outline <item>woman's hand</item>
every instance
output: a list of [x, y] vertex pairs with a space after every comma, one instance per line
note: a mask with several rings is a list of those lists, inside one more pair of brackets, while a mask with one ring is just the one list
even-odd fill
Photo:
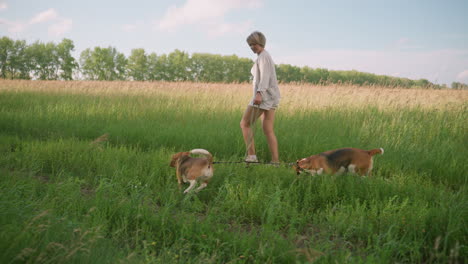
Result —
[[253, 104], [256, 105], [260, 105], [262, 101], [262, 96], [260, 92], [257, 92], [255, 96]]

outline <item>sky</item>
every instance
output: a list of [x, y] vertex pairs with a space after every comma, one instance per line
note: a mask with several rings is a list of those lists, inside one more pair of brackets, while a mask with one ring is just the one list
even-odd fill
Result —
[[129, 57], [132, 49], [143, 48], [147, 53], [168, 54], [176, 49], [190, 53], [205, 53], [237, 56], [256, 59], [245, 40], [254, 29], [263, 32], [267, 39], [266, 47], [276, 64], [289, 64], [301, 67], [324, 68], [331, 70], [350, 70], [415, 79], [426, 79], [434, 83], [450, 85], [454, 82], [468, 83], [468, 0], [258, 0], [78, 0], [0, 0], [0, 36], [6, 36], [15, 40], [24, 40], [29, 44], [37, 41], [58, 43], [64, 38], [71, 39], [75, 45], [74, 57], [78, 60], [82, 51], [88, 48], [112, 46]]

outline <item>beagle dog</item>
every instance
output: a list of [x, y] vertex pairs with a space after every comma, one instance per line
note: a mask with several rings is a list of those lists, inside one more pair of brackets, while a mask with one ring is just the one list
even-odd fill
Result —
[[[211, 154], [207, 150], [203, 149], [194, 149], [188, 152], [180, 152], [173, 155], [169, 166], [176, 168], [176, 174], [179, 186], [179, 189], [183, 182], [189, 182], [190, 186], [183, 193], [189, 193], [195, 186], [197, 181], [202, 181], [201, 185], [195, 190], [198, 191], [206, 187], [209, 181], [213, 175], [213, 158]], [[206, 156], [204, 157], [191, 157], [190, 154], [196, 154]]]
[[296, 161], [294, 168], [298, 175], [304, 171], [311, 173], [312, 175], [325, 173], [328, 174], [341, 174], [345, 172], [356, 173], [362, 176], [366, 175], [370, 176], [373, 165], [373, 161], [372, 157], [377, 154], [384, 154], [384, 149], [382, 148], [369, 150], [365, 150], [354, 148], [342, 148], [324, 152], [305, 158]]

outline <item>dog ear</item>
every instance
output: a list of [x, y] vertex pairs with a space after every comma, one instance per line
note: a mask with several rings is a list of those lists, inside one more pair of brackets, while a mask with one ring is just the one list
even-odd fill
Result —
[[294, 170], [295, 170], [297, 175], [298, 175], [302, 172], [301, 171], [299, 164], [299, 161], [301, 160], [297, 160], [293, 166], [292, 166]]
[[176, 163], [177, 161], [183, 153], [184, 152], [181, 152], [177, 153], [173, 155], [170, 163], [170, 167], [176, 167]]
[[177, 153], [172, 156], [172, 161], [171, 159], [170, 166], [172, 167], [176, 167], [177, 162], [181, 157], [185, 156], [189, 156], [190, 152], [180, 152], [178, 153]]
[[174, 157], [177, 155], [173, 155], [171, 161], [169, 165], [171, 166], [169, 167], [175, 167], [176, 161], [177, 161], [177, 157]]

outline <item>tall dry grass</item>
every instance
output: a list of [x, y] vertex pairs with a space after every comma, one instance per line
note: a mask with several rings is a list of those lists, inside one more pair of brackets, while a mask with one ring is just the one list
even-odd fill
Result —
[[[307, 84], [280, 84], [282, 98], [280, 107], [287, 112], [305, 109], [319, 109], [329, 107], [360, 107], [371, 106], [379, 109], [396, 108], [448, 109], [465, 105], [468, 101], [468, 91], [462, 90], [440, 90], [391, 88], [378, 86], [364, 87], [353, 85], [328, 85], [324, 86]], [[120, 95], [124, 96], [143, 95], [148, 97], [157, 96], [166, 96], [177, 99], [184, 98], [193, 98], [201, 105], [217, 107], [222, 104], [226, 110], [236, 110], [243, 109], [252, 95], [252, 89], [251, 84], [197, 83], [187, 82], [161, 82], [97, 81], [36, 81], [14, 80], [0, 80], [0, 91], [63, 93], [74, 94], [99, 95]]]

